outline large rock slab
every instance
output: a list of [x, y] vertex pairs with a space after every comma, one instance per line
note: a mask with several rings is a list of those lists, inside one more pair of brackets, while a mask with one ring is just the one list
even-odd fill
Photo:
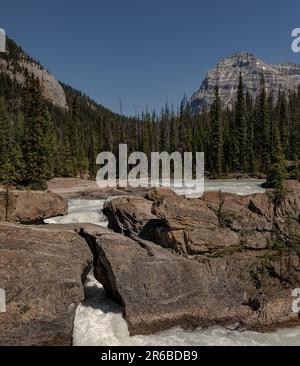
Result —
[[190, 200], [179, 196], [175, 197], [167, 197], [154, 203], [152, 207], [152, 212], [156, 217], [160, 219], [160, 230], [156, 230], [157, 236], [154, 241], [161, 244], [162, 246], [174, 249], [177, 252], [193, 255], [230, 247], [234, 247], [240, 245], [240, 239], [238, 235], [227, 227], [223, 227], [219, 225], [219, 220], [216, 212], [210, 209], [204, 201], [200, 200]]
[[33, 191], [27, 190], [23, 191], [11, 190], [10, 191], [2, 190], [0, 192], [0, 221], [5, 221], [14, 223], [31, 224], [39, 224], [44, 222], [44, 220], [53, 217], [66, 215], [68, 211], [68, 203], [66, 199], [52, 192]]
[[125, 318], [131, 335], [152, 333], [177, 326], [189, 329], [214, 325], [233, 325], [249, 329], [264, 330], [279, 326], [300, 325], [298, 314], [292, 312], [292, 289], [300, 286], [300, 259], [294, 252], [279, 257], [274, 253], [263, 251], [259, 252], [255, 251], [238, 252], [215, 258], [206, 256], [184, 257], [147, 241], [131, 239], [103, 228], [91, 226], [77, 229], [87, 241], [94, 255], [95, 276], [102, 284], [111, 298], [123, 305]]
[[20, 346], [71, 345], [73, 325], [76, 308], [83, 299], [84, 295], [82, 285], [91, 266], [92, 256], [87, 244], [72, 228], [61, 226], [30, 227], [11, 224], [0, 224], [0, 287], [6, 291], [6, 313], [0, 313], [0, 346]]
[[266, 211], [273, 211], [273, 205], [269, 197], [265, 194], [255, 194], [247, 196], [240, 196], [235, 194], [215, 192], [211, 192], [204, 194], [202, 201], [206, 202], [207, 206], [215, 212], [219, 220], [219, 226], [228, 228], [239, 236], [241, 245], [249, 249], [265, 249], [269, 246], [272, 232], [274, 228], [274, 224], [272, 219], [272, 215], [270, 215], [270, 219], [255, 210], [253, 210], [251, 205], [255, 200], [262, 203], [260, 207]]

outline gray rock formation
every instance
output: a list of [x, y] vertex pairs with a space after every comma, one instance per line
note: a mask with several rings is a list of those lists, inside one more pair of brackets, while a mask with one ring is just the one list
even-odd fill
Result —
[[0, 346], [46, 346], [55, 345], [70, 346], [72, 342], [72, 334], [76, 308], [84, 298], [83, 285], [92, 262], [92, 255], [85, 241], [71, 228], [55, 226], [32, 227], [10, 224], [0, 224], [0, 288], [5, 290], [6, 296], [6, 312], [0, 314]]
[[267, 194], [253, 194], [245, 197], [227, 193], [211, 192], [205, 193], [202, 199], [188, 199], [166, 192], [162, 194], [150, 192], [146, 194], [145, 198], [129, 197], [116, 199], [106, 203], [103, 212], [108, 217], [110, 229], [128, 236], [134, 239], [139, 238], [152, 241], [162, 246], [187, 255], [195, 255], [209, 253], [216, 254], [223, 251], [227, 252], [246, 249], [266, 249], [272, 246], [272, 241], [281, 241], [292, 232], [293, 240], [300, 242], [300, 183], [296, 181], [287, 181], [285, 184], [287, 193], [279, 203], [275, 204]]
[[299, 315], [291, 311], [292, 290], [300, 286], [300, 257], [299, 253], [300, 233], [300, 183], [296, 181], [287, 181], [285, 185], [287, 193], [280, 201], [273, 200], [271, 194], [255, 194], [243, 197], [238, 195], [215, 192], [206, 193], [202, 199], [185, 199], [165, 190], [148, 192], [143, 199], [134, 197], [118, 198], [106, 204], [104, 212], [108, 215], [111, 228], [128, 236], [124, 237], [101, 228], [86, 226], [79, 232], [87, 241], [94, 255], [95, 276], [103, 285], [110, 296], [124, 306], [124, 315], [131, 334], [148, 334], [176, 326], [186, 328], [203, 327], [213, 325], [236, 325], [245, 328], [257, 330], [267, 330], [290, 325], [299, 325]]
[[251, 95], [255, 97], [259, 90], [261, 74], [263, 72], [265, 78], [267, 90], [277, 93], [281, 90], [286, 91], [297, 88], [300, 83], [300, 65], [288, 63], [276, 64], [267, 64], [250, 53], [240, 52], [233, 55], [219, 62], [216, 67], [208, 71], [203, 82], [199, 90], [194, 93], [190, 100], [192, 110], [196, 113], [200, 111], [205, 107], [211, 106], [214, 95], [214, 89], [217, 83], [219, 84], [221, 101], [226, 106], [231, 106], [235, 101], [240, 71], [243, 75], [245, 86], [249, 91]]

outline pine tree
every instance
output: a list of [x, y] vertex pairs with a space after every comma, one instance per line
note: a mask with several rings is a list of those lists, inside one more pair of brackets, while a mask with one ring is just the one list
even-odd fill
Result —
[[76, 176], [77, 174], [79, 169], [80, 161], [80, 136], [79, 138], [80, 130], [80, 121], [78, 107], [78, 102], [77, 98], [74, 98], [73, 101], [71, 111], [71, 115], [68, 122], [68, 138], [70, 146], [72, 157], [73, 163], [72, 161], [73, 175]]
[[222, 174], [222, 149], [223, 145], [222, 136], [222, 132], [221, 109], [221, 103], [219, 93], [219, 89], [218, 84], [215, 88], [215, 95], [213, 105], [211, 109], [211, 123], [212, 127], [211, 138], [211, 151], [210, 164], [211, 174], [213, 178], [220, 178]]
[[97, 155], [97, 151], [96, 142], [95, 133], [92, 132], [90, 145], [89, 150], [89, 172], [90, 178], [94, 178], [96, 177], [97, 169], [96, 161]]
[[256, 136], [259, 146], [259, 151], [261, 159], [260, 164], [261, 170], [264, 172], [268, 172], [270, 168], [270, 154], [271, 150], [270, 143], [270, 127], [269, 110], [269, 106], [265, 83], [265, 79], [263, 73], [261, 74], [260, 89], [259, 102], [258, 119], [259, 117], [258, 129], [256, 132]]
[[9, 158], [9, 122], [8, 118], [5, 104], [3, 98], [0, 98], [0, 180], [3, 181], [7, 181], [7, 170], [9, 170], [10, 161]]
[[267, 178], [267, 187], [275, 188], [278, 193], [282, 193], [284, 189], [283, 184], [284, 180], [287, 179], [287, 173], [285, 163], [285, 159], [283, 151], [280, 140], [280, 136], [278, 124], [274, 128], [274, 138], [272, 148], [272, 158], [271, 162], [272, 164], [269, 172]]
[[69, 141], [67, 136], [60, 142], [58, 149], [58, 151], [56, 163], [56, 172], [57, 176], [68, 177], [72, 177], [74, 172], [74, 167], [73, 163], [74, 163]]
[[287, 101], [286, 96], [284, 92], [280, 92], [279, 95], [278, 106], [279, 104], [279, 126], [280, 138], [283, 151], [286, 156], [288, 156], [290, 148], [289, 143], [289, 134], [288, 130], [289, 122], [287, 106]]
[[247, 90], [245, 99], [246, 117], [246, 124], [247, 146], [246, 150], [247, 160], [247, 172], [250, 173], [255, 173], [257, 170], [257, 160], [255, 154], [255, 124], [253, 120], [254, 119], [253, 112], [253, 105], [252, 98]]
[[22, 167], [22, 162], [20, 149], [15, 140], [11, 137], [10, 130], [10, 125], [8, 117], [4, 100], [0, 97], [0, 179], [3, 183], [10, 184], [16, 183], [20, 178], [21, 171]]
[[246, 172], [247, 168], [246, 161], [247, 163], [246, 146], [246, 129], [245, 108], [245, 104], [244, 89], [242, 73], [240, 73], [239, 80], [237, 95], [237, 100], [235, 110], [235, 121], [238, 146], [237, 150], [238, 154], [238, 170]]
[[44, 108], [44, 116], [46, 124], [45, 125], [45, 139], [46, 151], [47, 163], [46, 178], [49, 179], [53, 178], [55, 174], [54, 175], [55, 170], [55, 166], [57, 159], [57, 150], [58, 146], [57, 140], [57, 136], [56, 132], [55, 127], [52, 121], [47, 108]]
[[49, 150], [47, 144], [47, 132], [49, 128], [49, 122], [47, 110], [44, 100], [42, 96], [39, 81], [30, 76], [27, 81], [26, 88], [27, 94], [25, 110], [25, 122], [22, 149], [24, 161], [24, 167], [22, 175], [22, 184], [31, 188], [32, 189], [47, 189], [48, 168], [47, 163], [49, 158], [48, 156]]
[[227, 143], [223, 144], [225, 145], [226, 164], [229, 171], [234, 172], [240, 171], [240, 162], [239, 135], [237, 125], [236, 117], [233, 113], [233, 115], [229, 116], [229, 120], [228, 127], [224, 132], [223, 130], [223, 140]]

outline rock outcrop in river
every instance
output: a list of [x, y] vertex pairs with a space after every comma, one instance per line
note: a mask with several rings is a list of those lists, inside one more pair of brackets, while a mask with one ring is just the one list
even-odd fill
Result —
[[6, 190], [2, 190], [0, 190], [0, 221], [4, 221], [16, 223], [31, 224], [40, 224], [44, 222], [44, 220], [53, 217], [67, 215], [68, 209], [68, 201], [61, 196], [51, 192], [34, 191]]
[[300, 183], [293, 181], [286, 183], [287, 193], [281, 200], [275, 200], [268, 194], [257, 194], [244, 197], [231, 194], [207, 193], [201, 200], [190, 200], [165, 192], [161, 194], [157, 191], [147, 194], [147, 198], [118, 198], [106, 204], [104, 210], [109, 219], [110, 227], [130, 237], [121, 236], [102, 229], [91, 230], [85, 229], [81, 233], [89, 242], [95, 257], [95, 274], [112, 298], [124, 305], [124, 312], [131, 334], [146, 334], [176, 326], [187, 328], [201, 327], [211, 325], [229, 325], [233, 324], [250, 329], [262, 330], [290, 324], [300, 324], [298, 315], [292, 312], [292, 290], [300, 285], [300, 262], [299, 258], [300, 246]]
[[211, 192], [205, 193], [202, 199], [186, 199], [166, 190], [158, 195], [156, 190], [147, 194], [146, 198], [126, 197], [121, 197], [106, 203], [103, 211], [109, 220], [109, 228], [133, 238], [137, 237], [155, 242], [160, 245], [174, 250], [178, 253], [192, 255], [196, 254], [213, 253], [219, 250], [252, 249], [264, 249], [271, 248], [275, 242], [283, 240], [290, 230], [295, 241], [300, 239], [300, 227], [299, 223], [300, 205], [300, 184], [296, 181], [286, 181], [287, 194], [277, 203], [267, 194], [255, 194], [246, 196], [217, 192]]

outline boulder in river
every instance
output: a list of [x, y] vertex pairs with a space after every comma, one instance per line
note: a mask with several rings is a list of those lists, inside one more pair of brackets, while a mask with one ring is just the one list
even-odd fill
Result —
[[54, 193], [45, 191], [32, 191], [26, 190], [22, 191], [12, 190], [0, 190], [0, 221], [4, 221], [16, 223], [29, 224], [40, 224], [44, 222], [44, 220], [53, 217], [66, 215], [68, 211], [68, 203], [66, 199]]

